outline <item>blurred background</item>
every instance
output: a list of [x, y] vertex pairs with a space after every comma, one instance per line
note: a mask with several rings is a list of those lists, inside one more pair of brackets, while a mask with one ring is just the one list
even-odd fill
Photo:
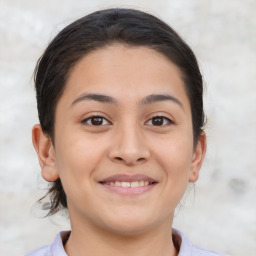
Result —
[[129, 7], [149, 12], [166, 21], [186, 40], [196, 54], [201, 67], [207, 89], [205, 95], [205, 106], [208, 119], [206, 129], [208, 137], [208, 151], [199, 181], [195, 184], [195, 188], [188, 191], [177, 210], [173, 226], [180, 229], [197, 245], [235, 256], [243, 255], [255, 256], [256, 248], [256, 0], [157, 0], [132, 0], [128, 1], [80, 0], [73, 1], [63, 0], [48, 1], [30, 0], [0, 0], [0, 161], [0, 256], [21, 255], [44, 244], [52, 242], [57, 232], [69, 228], [68, 219], [64, 216], [59, 215], [52, 218], [42, 218], [45, 214], [43, 207], [35, 202], [45, 193], [47, 185], [40, 176], [40, 170], [31, 140], [31, 127], [38, 122], [32, 76], [36, 62], [50, 41], [62, 28], [76, 19], [98, 9], [113, 7]]

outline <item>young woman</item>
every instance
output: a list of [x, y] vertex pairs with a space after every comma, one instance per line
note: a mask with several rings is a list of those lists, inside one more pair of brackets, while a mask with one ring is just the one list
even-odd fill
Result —
[[68, 210], [71, 223], [71, 231], [59, 233], [54, 242], [27, 255], [53, 256], [110, 255], [169, 256], [222, 255], [195, 246], [179, 231], [172, 228], [174, 212], [184, 193], [188, 184], [197, 180], [206, 149], [206, 137], [203, 130], [204, 116], [202, 95], [203, 91], [202, 77], [194, 54], [188, 46], [172, 28], [154, 16], [136, 10], [126, 9], [109, 9], [90, 14], [74, 22], [62, 30], [50, 44], [39, 61], [35, 73], [35, 84], [40, 124], [33, 126], [33, 143], [38, 156], [43, 178], [53, 184], [48, 193], [52, 199], [48, 214], [53, 214], [63, 208]]

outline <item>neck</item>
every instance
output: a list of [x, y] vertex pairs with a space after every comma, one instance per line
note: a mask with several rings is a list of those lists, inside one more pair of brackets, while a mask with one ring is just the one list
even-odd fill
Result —
[[95, 255], [100, 256], [110, 255], [115, 256], [124, 256], [128, 255], [133, 256], [153, 256], [157, 255], [168, 256], [177, 256], [178, 254], [173, 243], [170, 224], [166, 225], [162, 225], [157, 228], [137, 234], [123, 234], [107, 231], [99, 227], [85, 226], [82, 229], [81, 225], [77, 226], [73, 222], [71, 234], [65, 246], [66, 253], [70, 256], [88, 255], [89, 256]]

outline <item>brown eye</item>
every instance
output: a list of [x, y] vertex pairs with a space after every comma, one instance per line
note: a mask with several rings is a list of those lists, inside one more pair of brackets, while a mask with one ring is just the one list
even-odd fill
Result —
[[106, 119], [104, 117], [98, 116], [92, 116], [94, 117], [90, 117], [82, 121], [82, 123], [84, 123], [88, 124], [92, 126], [100, 126], [110, 124], [110, 122]]
[[95, 117], [91, 118], [91, 124], [94, 125], [102, 125], [103, 121], [103, 118], [101, 117]]
[[163, 116], [158, 116], [151, 118], [147, 123], [148, 125], [159, 126], [163, 126], [174, 123], [170, 120], [170, 119]]
[[152, 124], [158, 126], [164, 125], [163, 124], [164, 121], [162, 117], [155, 117], [153, 118], [152, 119]]

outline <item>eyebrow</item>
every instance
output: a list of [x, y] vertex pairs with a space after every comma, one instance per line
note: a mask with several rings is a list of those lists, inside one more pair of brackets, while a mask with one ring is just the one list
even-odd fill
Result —
[[[118, 105], [118, 101], [114, 98], [110, 96], [101, 94], [89, 93], [90, 94], [85, 93], [78, 97], [72, 104], [73, 105], [79, 102], [84, 101], [91, 101], [89, 100], [97, 101], [103, 103]], [[171, 95], [167, 94], [152, 94], [147, 96], [140, 101], [140, 105], [146, 105], [158, 102], [165, 101], [171, 101], [177, 104], [181, 107], [183, 108], [183, 106], [181, 102], [175, 97]]]
[[110, 96], [99, 94], [90, 94], [84, 93], [86, 94], [83, 94], [76, 99], [72, 104], [73, 105], [79, 102], [88, 100], [89, 102], [90, 100], [97, 101], [103, 103], [113, 104], [118, 105], [118, 104], [117, 100]]
[[179, 105], [183, 108], [183, 106], [181, 102], [175, 97], [171, 95], [167, 94], [152, 94], [150, 95], [149, 95], [142, 99], [141, 103], [142, 105], [151, 104], [156, 102], [165, 101], [171, 101], [178, 104]]

